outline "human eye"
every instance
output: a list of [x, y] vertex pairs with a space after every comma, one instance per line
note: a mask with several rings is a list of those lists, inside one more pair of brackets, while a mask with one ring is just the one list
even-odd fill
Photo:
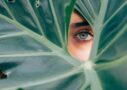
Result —
[[93, 35], [88, 31], [87, 30], [83, 30], [78, 32], [74, 35], [74, 38], [78, 39], [76, 40], [84, 41], [88, 41], [93, 39]]
[[86, 42], [92, 40], [93, 40], [93, 34], [89, 29], [88, 27], [86, 28], [87, 27], [80, 29], [73, 33], [73, 39], [78, 42]]

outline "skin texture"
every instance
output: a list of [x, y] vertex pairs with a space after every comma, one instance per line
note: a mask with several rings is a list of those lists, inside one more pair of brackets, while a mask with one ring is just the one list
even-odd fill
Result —
[[75, 10], [72, 14], [70, 24], [70, 29], [68, 35], [68, 50], [71, 55], [75, 58], [81, 61], [87, 61], [89, 58], [93, 42], [93, 36], [94, 38], [93, 33], [93, 32], [91, 27], [85, 19], [81, 17], [81, 15], [76, 11]]

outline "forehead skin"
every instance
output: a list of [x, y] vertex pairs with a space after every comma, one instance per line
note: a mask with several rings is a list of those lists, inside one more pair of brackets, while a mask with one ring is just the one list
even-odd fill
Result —
[[83, 22], [85, 20], [79, 15], [78, 14], [75, 10], [72, 14], [70, 24], [78, 23], [79, 22]]

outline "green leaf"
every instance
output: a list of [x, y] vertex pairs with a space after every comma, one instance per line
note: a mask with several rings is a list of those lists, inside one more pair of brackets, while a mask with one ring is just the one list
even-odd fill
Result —
[[[77, 0], [76, 4], [74, 0], [13, 0], [0, 0], [0, 69], [8, 76], [7, 79], [0, 79], [0, 90], [126, 90], [127, 75], [126, 68], [127, 50], [126, 46], [127, 46], [126, 40], [127, 36], [127, 11], [127, 0], [116, 1], [118, 0]], [[67, 51], [67, 41], [70, 17], [72, 12], [74, 8], [89, 22], [94, 31], [94, 43], [92, 48], [90, 60], [86, 62], [82, 63], [70, 56]]]
[[[127, 51], [127, 47], [126, 49], [127, 43], [126, 44], [127, 34], [127, 11], [126, 13], [127, 7], [127, 1], [125, 0], [119, 0], [121, 1], [113, 0], [79, 0], [76, 5], [76, 9], [86, 18], [93, 28], [94, 32], [94, 41], [93, 48], [91, 52], [91, 60], [96, 64], [95, 68], [96, 70], [102, 86], [103, 90], [126, 90], [127, 88], [126, 84], [127, 80], [126, 76], [127, 76], [126, 68], [127, 68], [126, 63], [127, 65], [127, 55], [126, 57]], [[94, 90], [98, 90], [96, 89], [91, 89]]]
[[[23, 88], [24, 89], [37, 89], [40, 87], [44, 90], [44, 89], [57, 90], [55, 89], [60, 88], [63, 86], [67, 86], [67, 85], [63, 83], [66, 82], [70, 83], [77, 78], [76, 81], [82, 79], [78, 77], [82, 77], [85, 75], [82, 73], [81, 67], [77, 67], [81, 64], [78, 61], [68, 55], [65, 48], [65, 30], [64, 11], [65, 5], [61, 1], [57, 0], [58, 1], [54, 2], [51, 0], [42, 0], [38, 1], [32, 0], [17, 0], [13, 2], [2, 0], [0, 4], [0, 58], [0, 69], [9, 77], [6, 79], [0, 80], [0, 89], [3, 90], [14, 90]], [[46, 86], [50, 84], [50, 88]], [[67, 87], [70, 88], [74, 86], [75, 85]], [[60, 83], [60, 86], [57, 86], [58, 83]], [[78, 82], [79, 86], [82, 84]], [[39, 4], [39, 6], [35, 5]]]

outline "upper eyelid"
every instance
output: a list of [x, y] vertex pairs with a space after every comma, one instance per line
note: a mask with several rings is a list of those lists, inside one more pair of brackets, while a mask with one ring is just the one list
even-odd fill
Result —
[[74, 32], [79, 31], [85, 29], [89, 30], [87, 31], [92, 31], [92, 27], [91, 29], [90, 25], [86, 25], [86, 26], [74, 27], [70, 27], [70, 30]]
[[87, 33], [88, 31], [93, 37], [93, 35], [92, 31], [88, 29], [88, 26], [87, 29], [85, 26], [85, 28], [83, 26], [79, 28], [74, 28], [77, 30], [69, 30], [71, 31], [70, 34], [71, 36], [72, 34], [72, 36], [81, 32], [84, 30], [86, 30], [84, 29], [86, 28]]
[[94, 36], [93, 33], [92, 33], [88, 30], [83, 30], [76, 32], [75, 35], [77, 34], [84, 33], [84, 31], [91, 35], [93, 37]]

